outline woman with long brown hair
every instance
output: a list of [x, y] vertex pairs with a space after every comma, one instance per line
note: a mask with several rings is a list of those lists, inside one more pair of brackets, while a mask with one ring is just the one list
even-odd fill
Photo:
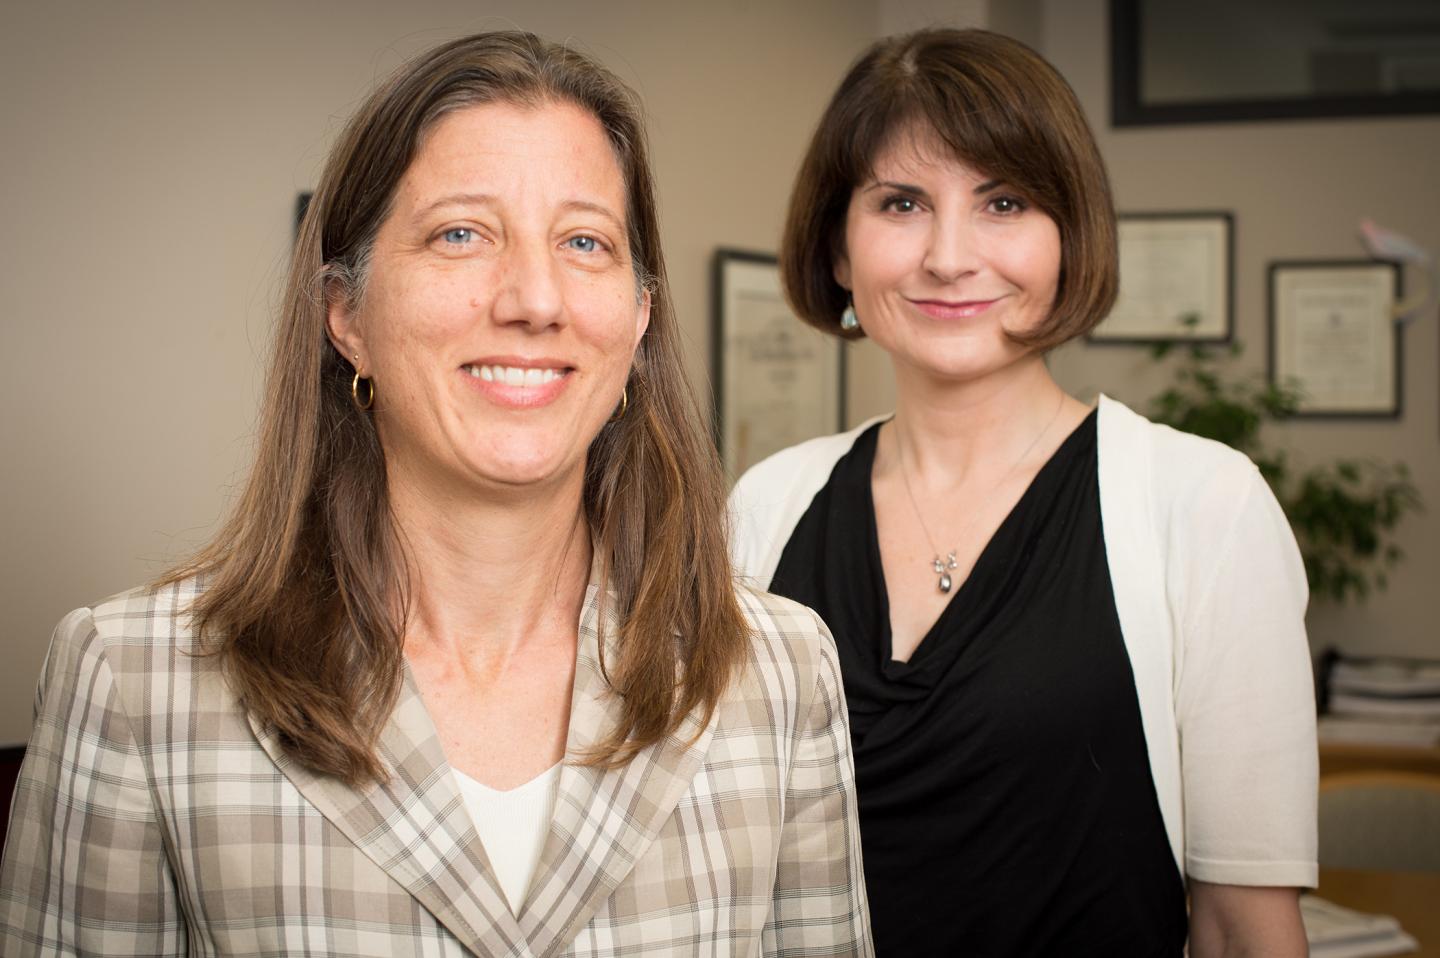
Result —
[[780, 452], [747, 472], [732, 497], [738, 566], [758, 584], [816, 609], [835, 633], [851, 715], [865, 865], [877, 953], [888, 955], [1181, 956], [1257, 955], [1304, 955], [1296, 888], [1316, 882], [1316, 760], [1302, 565], [1286, 520], [1255, 466], [1230, 448], [1152, 424], [1105, 396], [1094, 409], [1067, 395], [1046, 369], [1045, 352], [1090, 330], [1110, 310], [1117, 288], [1115, 217], [1105, 168], [1076, 97], [1056, 70], [1022, 43], [985, 31], [932, 30], [880, 40], [852, 66], [821, 119], [793, 191], [780, 262], [788, 297], [804, 321], [842, 338], [868, 337], [891, 356], [896, 382], [896, 413]]
[[735, 588], [724, 546], [723, 495], [716, 459], [682, 379], [639, 108], [620, 80], [573, 50], [521, 33], [489, 33], [446, 43], [406, 65], [368, 99], [335, 146], [300, 233], [276, 342], [253, 474], [230, 523], [194, 561], [162, 582], [75, 611], [59, 625], [47, 660], [0, 879], [0, 950], [6, 954], [451, 955], [844, 954], [869, 952], [844, 709], [833, 650], [815, 615], [791, 603]]

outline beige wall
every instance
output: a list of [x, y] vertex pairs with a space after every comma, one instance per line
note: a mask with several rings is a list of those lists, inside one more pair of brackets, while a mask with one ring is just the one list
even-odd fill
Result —
[[[928, 0], [728, 0], [702, 5], [653, 0], [601, 7], [579, 2], [323, 2], [201, 6], [173, 0], [128, 4], [61, 2], [0, 6], [0, 131], [0, 223], [0, 449], [0, 541], [5, 542], [6, 667], [0, 674], [0, 745], [26, 738], [34, 683], [51, 626], [67, 609], [151, 577], [206, 537], [245, 470], [270, 316], [288, 243], [293, 194], [311, 185], [331, 139], [365, 90], [406, 56], [461, 32], [514, 25], [577, 41], [637, 86], [649, 108], [670, 268], [696, 385], [706, 383], [709, 255], [717, 245], [773, 250], [793, 170], [819, 111], [846, 65], [878, 31], [932, 22], [987, 23], [1041, 47], [1073, 82], [1090, 112], [1125, 209], [1226, 208], [1237, 214], [1237, 334], [1251, 346], [1245, 368], [1263, 369], [1264, 265], [1269, 258], [1355, 256], [1354, 223], [1369, 215], [1440, 250], [1440, 119], [1390, 119], [1109, 130], [1104, 0], [977, 0], [947, 6]], [[1356, 453], [1409, 460], [1432, 507], [1402, 538], [1411, 556], [1387, 595], [1360, 609], [1312, 611], [1312, 635], [1351, 650], [1439, 655], [1430, 600], [1440, 567], [1440, 441], [1437, 324], [1433, 314], [1406, 331], [1405, 416], [1399, 423], [1294, 424], [1275, 435], [1306, 459]], [[1160, 387], [1141, 350], [1075, 345], [1053, 360], [1060, 380], [1082, 395], [1101, 389], [1139, 406]], [[885, 357], [864, 344], [852, 353], [851, 419], [888, 409], [893, 393]]]
[[[1365, 255], [1355, 238], [1357, 221], [1367, 216], [1412, 237], [1440, 256], [1440, 118], [1389, 118], [1194, 125], [1117, 130], [1109, 126], [1108, 47], [1104, 0], [1044, 0], [1041, 49], [1074, 85], [1087, 110], [1108, 163], [1121, 211], [1204, 209], [1232, 210], [1236, 218], [1236, 333], [1248, 348], [1237, 369], [1261, 374], [1265, 367], [1266, 264], [1274, 259], [1355, 258]], [[1404, 527], [1400, 541], [1409, 556], [1384, 594], [1357, 608], [1313, 605], [1308, 621], [1314, 648], [1334, 645], [1353, 653], [1440, 656], [1440, 632], [1436, 626], [1436, 587], [1440, 580], [1440, 354], [1434, 311], [1404, 330], [1404, 418], [1394, 422], [1297, 421], [1275, 429], [1269, 436], [1303, 462], [1316, 463], [1344, 455], [1408, 461], [1431, 510]], [[1162, 385], [1142, 348], [1075, 344], [1060, 351], [1051, 364], [1061, 382], [1082, 396], [1104, 391], [1141, 409]]]
[[706, 383], [709, 257], [716, 245], [774, 249], [790, 181], [814, 121], [844, 67], [875, 34], [872, 0], [683, 3], [481, 2], [453, 0], [217, 4], [54, 1], [0, 6], [0, 197], [0, 305], [4, 334], [0, 358], [0, 468], [5, 668], [0, 671], [0, 746], [27, 737], [34, 684], [51, 629], [65, 611], [151, 577], [210, 533], [246, 466], [271, 313], [288, 244], [294, 193], [312, 185], [332, 136], [366, 90], [406, 56], [462, 32], [515, 25], [579, 43], [637, 86], [649, 108], [668, 255], [694, 383]]
[[987, 27], [993, 0], [875, 0], [877, 36], [896, 34], [933, 26], [960, 27]]

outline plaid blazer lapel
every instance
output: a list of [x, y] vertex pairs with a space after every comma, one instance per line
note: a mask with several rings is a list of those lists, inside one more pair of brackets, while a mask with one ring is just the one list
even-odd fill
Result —
[[[562, 954], [624, 878], [667, 820], [700, 770], [713, 732], [713, 725], [702, 726], [692, 714], [672, 737], [646, 749], [621, 768], [605, 769], [572, 764], [616, 727], [620, 716], [619, 701], [600, 672], [598, 628], [600, 617], [597, 587], [590, 585], [581, 619], [567, 749], [567, 762], [561, 769], [553, 820], [532, 885], [518, 921], [536, 956]], [[607, 610], [605, 629], [608, 644], [613, 643], [618, 624]]]
[[418, 690], [407, 670], [397, 707], [382, 732], [377, 751], [391, 780], [354, 789], [332, 777], [319, 775], [287, 758], [272, 731], [250, 721], [262, 746], [286, 776], [313, 806], [353, 842], [364, 854], [425, 907], [471, 951], [482, 956], [528, 956], [527, 944], [490, 867]]

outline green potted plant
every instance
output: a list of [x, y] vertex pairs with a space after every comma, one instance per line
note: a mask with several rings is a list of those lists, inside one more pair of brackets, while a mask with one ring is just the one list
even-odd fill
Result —
[[1220, 370], [1225, 360], [1242, 353], [1238, 342], [1227, 347], [1168, 343], [1154, 345], [1151, 355], [1161, 363], [1178, 352], [1172, 383], [1149, 403], [1150, 418], [1182, 430], [1216, 440], [1244, 452], [1257, 464], [1291, 523], [1302, 554], [1312, 596], [1341, 603], [1364, 599], [1374, 590], [1385, 589], [1391, 569], [1404, 558], [1393, 532], [1405, 516], [1424, 507], [1405, 464], [1346, 458], [1298, 470], [1284, 451], [1264, 445], [1260, 435], [1265, 422], [1284, 420], [1295, 413], [1301, 395], [1294, 384], [1274, 384], [1256, 379], [1226, 379]]

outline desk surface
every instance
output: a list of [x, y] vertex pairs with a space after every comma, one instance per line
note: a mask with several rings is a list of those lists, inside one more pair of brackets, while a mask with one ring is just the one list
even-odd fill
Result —
[[1359, 911], [1392, 915], [1400, 921], [1402, 928], [1419, 942], [1420, 949], [1409, 954], [1423, 958], [1440, 958], [1440, 872], [1395, 872], [1321, 868], [1317, 893], [1323, 898]]
[[1321, 742], [1319, 746], [1320, 777], [1330, 774], [1368, 770], [1407, 771], [1440, 774], [1440, 747], [1419, 747], [1349, 743]]

